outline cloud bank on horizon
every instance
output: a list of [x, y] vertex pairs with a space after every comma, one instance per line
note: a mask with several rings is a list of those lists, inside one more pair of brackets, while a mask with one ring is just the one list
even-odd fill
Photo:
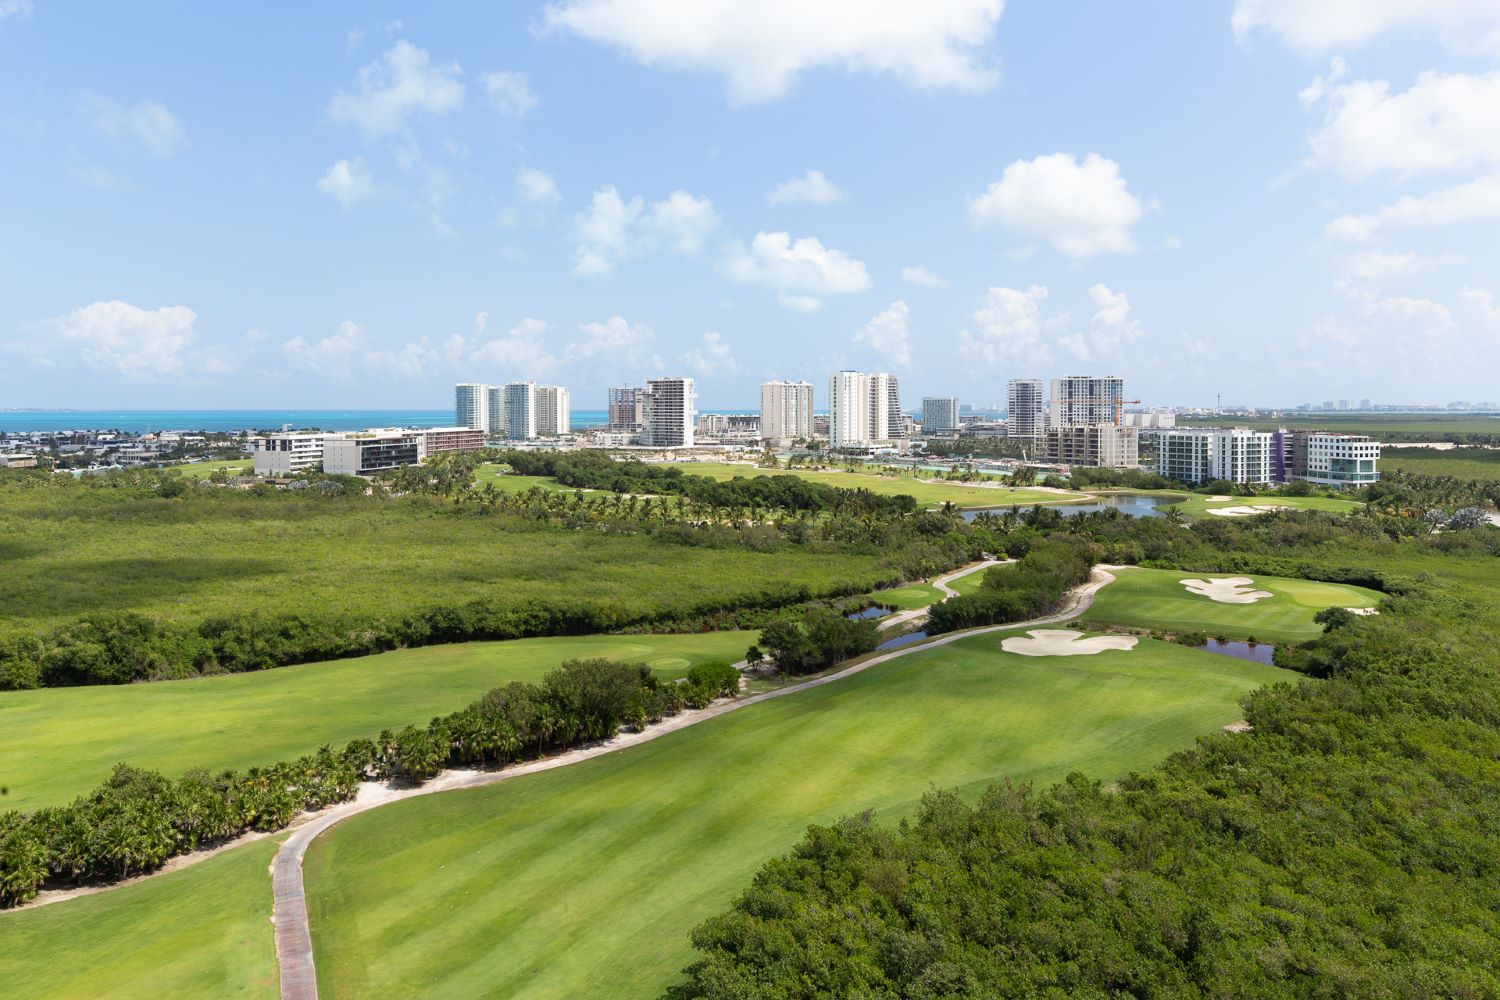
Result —
[[[1084, 11], [1010, 8], [1001, 0], [763, 0], [574, 0], [410, 12], [381, 22], [356, 8], [285, 9], [300, 30], [277, 36], [265, 17], [229, 13], [214, 32], [168, 8], [148, 17], [107, 9], [86, 20], [47, 0], [0, 2], [0, 140], [15, 152], [15, 182], [0, 188], [0, 272], [10, 278], [0, 304], [0, 391], [8, 405], [445, 405], [453, 381], [546, 378], [572, 386], [576, 406], [591, 407], [609, 384], [670, 372], [698, 377], [705, 406], [753, 405], [759, 380], [798, 376], [820, 385], [839, 366], [897, 371], [910, 397], [950, 392], [979, 405], [1002, 400], [1005, 378], [1110, 369], [1147, 403], [1287, 403], [1345, 397], [1428, 404], [1496, 397], [1484, 358], [1500, 347], [1500, 244], [1500, 7], [1491, 0], [1237, 0], [1232, 9], [1148, 13], [1097, 0]], [[272, 91], [260, 86], [266, 50], [307, 69]], [[191, 40], [219, 70], [206, 76], [171, 51]]]

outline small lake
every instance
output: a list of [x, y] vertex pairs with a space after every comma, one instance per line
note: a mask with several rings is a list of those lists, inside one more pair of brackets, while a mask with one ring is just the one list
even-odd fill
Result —
[[927, 639], [928, 633], [924, 630], [904, 634], [878, 644], [875, 650], [880, 651], [894, 649], [909, 645]]
[[[1113, 494], [1100, 497], [1095, 501], [1087, 503], [1046, 505], [1058, 511], [1065, 517], [1116, 509], [1129, 516], [1150, 517], [1162, 516], [1164, 512], [1160, 508], [1169, 505], [1175, 498], [1167, 496], [1127, 494]], [[961, 513], [966, 520], [972, 520], [982, 509], [970, 509]], [[985, 509], [992, 513], [997, 510], [1009, 509], [1009, 504]]]
[[1253, 643], [1241, 641], [1227, 641], [1211, 639], [1197, 648], [1203, 651], [1273, 666], [1275, 645], [1267, 643]]
[[875, 605], [856, 612], [850, 612], [845, 615], [846, 618], [852, 620], [862, 620], [883, 617], [891, 613], [894, 609], [890, 607]]

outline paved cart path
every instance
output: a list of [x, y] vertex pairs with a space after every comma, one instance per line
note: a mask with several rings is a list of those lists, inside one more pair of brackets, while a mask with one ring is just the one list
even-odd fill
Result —
[[[685, 712], [640, 732], [633, 732], [551, 757], [490, 771], [454, 770], [445, 772], [421, 787], [395, 790], [378, 783], [366, 783], [354, 801], [330, 807], [310, 822], [296, 829], [281, 847], [271, 867], [275, 898], [274, 913], [276, 954], [280, 965], [280, 1000], [316, 1000], [318, 994], [302, 867], [307, 848], [316, 837], [345, 819], [395, 801], [452, 790], [485, 786], [530, 774], [560, 768], [631, 747], [748, 706], [830, 684], [896, 658], [982, 634], [1059, 623], [1087, 612], [1097, 591], [1115, 579], [1106, 567], [1095, 567], [1089, 582], [1071, 591], [1063, 610], [1041, 618], [956, 632], [865, 659], [833, 673], [749, 697], [716, 703], [703, 709]], [[997, 562], [992, 560], [936, 580], [933, 584], [950, 596], [955, 594], [946, 584], [959, 576], [987, 568]]]

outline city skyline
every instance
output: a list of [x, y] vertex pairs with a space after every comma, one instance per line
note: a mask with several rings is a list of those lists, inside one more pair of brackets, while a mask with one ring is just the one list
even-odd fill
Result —
[[[465, 12], [333, 5], [298, 11], [297, 31], [251, 11], [105, 10], [70, 19], [48, 0], [0, 5], [0, 138], [12, 152], [0, 198], [7, 240], [0, 242], [0, 403], [12, 407], [441, 406], [462, 378], [569, 385], [576, 400], [603, 399], [610, 384], [678, 374], [695, 378], [701, 399], [750, 409], [764, 380], [823, 380], [841, 368], [897, 373], [911, 398], [948, 393], [981, 407], [1004, 403], [1007, 379], [1071, 370], [1114, 370], [1157, 405], [1265, 405], [1364, 397], [1433, 404], [1492, 397], [1480, 357], [1500, 346], [1499, 255], [1490, 234], [1500, 173], [1500, 79], [1491, 45], [1500, 15], [1479, 5], [1333, 7], [1315, 17], [1270, 0], [1136, 10], [1095, 3], [1082, 12], [973, 0], [860, 18], [857, 5], [824, 4], [825, 22], [793, 6], [765, 10], [762, 28], [731, 46], [713, 20], [666, 31], [690, 6], [634, 0], [568, 0]], [[264, 51], [293, 69], [264, 86]]]

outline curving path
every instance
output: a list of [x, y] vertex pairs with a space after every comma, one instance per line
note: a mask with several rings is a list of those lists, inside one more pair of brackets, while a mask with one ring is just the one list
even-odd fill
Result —
[[[1116, 578], [1103, 566], [1094, 568], [1090, 581], [1071, 592], [1062, 611], [1028, 621], [981, 627], [952, 633], [865, 659], [838, 671], [775, 690], [686, 712], [641, 732], [631, 733], [551, 757], [508, 767], [499, 771], [448, 771], [420, 788], [393, 790], [368, 782], [354, 801], [334, 806], [291, 834], [279, 850], [273, 863], [275, 946], [280, 969], [280, 1000], [316, 1000], [318, 994], [302, 867], [307, 848], [313, 839], [343, 820], [396, 800], [457, 789], [485, 786], [529, 774], [556, 769], [642, 743], [745, 707], [829, 684], [888, 661], [976, 635], [1063, 622], [1087, 611], [1097, 591]], [[953, 579], [998, 563], [994, 559], [935, 580], [934, 585], [951, 597], [956, 593], [946, 586]]]
[[[989, 568], [993, 566], [1014, 562], [1014, 560], [987, 559], [981, 562], [934, 579], [931, 584], [942, 593], [945, 598], [959, 596], [958, 592], [949, 585], [954, 580]], [[926, 607], [899, 612], [882, 621], [878, 627], [882, 631], [900, 626], [924, 616], [930, 608]]]

